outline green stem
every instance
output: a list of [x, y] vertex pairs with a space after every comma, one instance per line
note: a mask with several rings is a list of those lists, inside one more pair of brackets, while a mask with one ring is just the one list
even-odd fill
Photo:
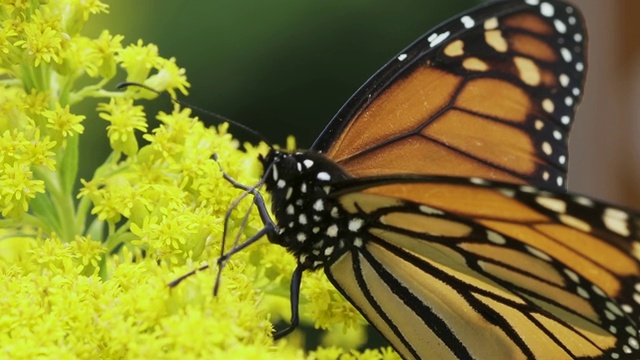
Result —
[[137, 238], [137, 236], [129, 232], [128, 231], [130, 227], [130, 221], [125, 222], [118, 230], [110, 234], [106, 240], [103, 245], [107, 249], [107, 253], [110, 253], [122, 243], [130, 241]]
[[[74, 104], [82, 100], [87, 97], [107, 97], [101, 93], [104, 91], [102, 89], [108, 82], [110, 80], [104, 79], [94, 85], [87, 86], [76, 92], [70, 92], [69, 99], [69, 104], [73, 105]], [[106, 92], [109, 94], [119, 94], [119, 96], [122, 96], [122, 92]]]
[[50, 69], [50, 65], [45, 63], [41, 63], [36, 69], [38, 70], [38, 78], [40, 82], [40, 86], [42, 86], [38, 88], [42, 92], [50, 90], [50, 76], [51, 72]]
[[12, 219], [0, 219], [0, 228], [6, 228], [4, 229], [23, 227], [26, 225], [31, 227], [46, 230], [51, 228], [46, 222], [39, 218], [28, 213], [25, 213], [19, 221]]
[[83, 229], [86, 223], [89, 212], [91, 208], [92, 203], [88, 196], [81, 197], [76, 210], [76, 223], [75, 225], [77, 229]]
[[75, 212], [73, 199], [71, 194], [66, 194], [63, 189], [62, 180], [59, 173], [48, 171], [41, 171], [38, 169], [34, 169], [34, 173], [45, 182], [45, 186], [49, 196], [58, 216], [58, 234], [63, 242], [69, 242], [73, 240], [76, 234], [75, 221]]

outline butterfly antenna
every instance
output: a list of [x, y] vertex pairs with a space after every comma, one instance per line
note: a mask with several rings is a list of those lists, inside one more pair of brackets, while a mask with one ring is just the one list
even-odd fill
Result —
[[241, 123], [219, 114], [188, 103], [173, 97], [168, 92], [161, 92], [141, 83], [133, 82], [122, 82], [116, 85], [116, 89], [123, 89], [129, 87], [137, 87], [145, 89], [154, 93], [160, 96], [168, 96], [172, 102], [194, 110], [217, 119], [223, 122], [227, 122], [242, 129], [258, 138], [259, 140], [265, 142], [271, 149], [274, 146], [261, 134], [255, 130]]

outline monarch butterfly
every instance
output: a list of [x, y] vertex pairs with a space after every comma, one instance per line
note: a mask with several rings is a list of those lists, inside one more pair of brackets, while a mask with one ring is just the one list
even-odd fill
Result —
[[[273, 149], [260, 159], [265, 169], [261, 182], [250, 187], [228, 180], [254, 197], [265, 227], [254, 236], [221, 257], [220, 262], [266, 235], [271, 242], [286, 248], [298, 259], [291, 286], [292, 320], [276, 337], [286, 336], [297, 325], [299, 288], [304, 271], [323, 269], [331, 282], [395, 348], [404, 359], [639, 359], [640, 267], [639, 214], [566, 192], [567, 137], [575, 109], [582, 94], [585, 73], [586, 33], [577, 9], [559, 0], [515, 0], [489, 3], [468, 11], [425, 34], [382, 68], [349, 99], [308, 151], [290, 152]], [[260, 188], [271, 194], [274, 219], [269, 216]]]

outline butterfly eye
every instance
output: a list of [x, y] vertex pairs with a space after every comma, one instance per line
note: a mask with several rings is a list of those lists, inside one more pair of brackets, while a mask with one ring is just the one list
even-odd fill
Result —
[[290, 155], [285, 155], [274, 165], [274, 169], [277, 173], [277, 176], [279, 180], [287, 181], [295, 178], [300, 176], [302, 168], [297, 160], [294, 156]]

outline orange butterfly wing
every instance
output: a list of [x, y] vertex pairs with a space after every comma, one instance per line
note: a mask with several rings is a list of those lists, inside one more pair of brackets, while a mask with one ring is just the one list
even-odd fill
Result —
[[582, 94], [585, 65], [585, 30], [580, 17], [572, 8], [560, 5], [548, 8], [544, 4], [536, 7], [523, 3], [504, 2], [494, 3], [439, 28], [415, 42], [378, 72], [345, 104], [313, 146], [312, 150], [322, 152], [353, 176], [409, 173], [476, 177], [521, 184], [530, 184], [553, 190], [566, 189], [567, 157], [567, 137], [576, 106]]
[[352, 216], [368, 218], [367, 235], [363, 237], [363, 250], [350, 252], [326, 269], [327, 275], [332, 282], [394, 346], [406, 358], [416, 358], [429, 353], [436, 358], [534, 358], [539, 359], [626, 358], [640, 347], [638, 340], [640, 266], [638, 248], [640, 215], [576, 195], [554, 194], [527, 186], [491, 182], [476, 178], [471, 179], [431, 176], [390, 176], [348, 180], [335, 187], [335, 196]]

